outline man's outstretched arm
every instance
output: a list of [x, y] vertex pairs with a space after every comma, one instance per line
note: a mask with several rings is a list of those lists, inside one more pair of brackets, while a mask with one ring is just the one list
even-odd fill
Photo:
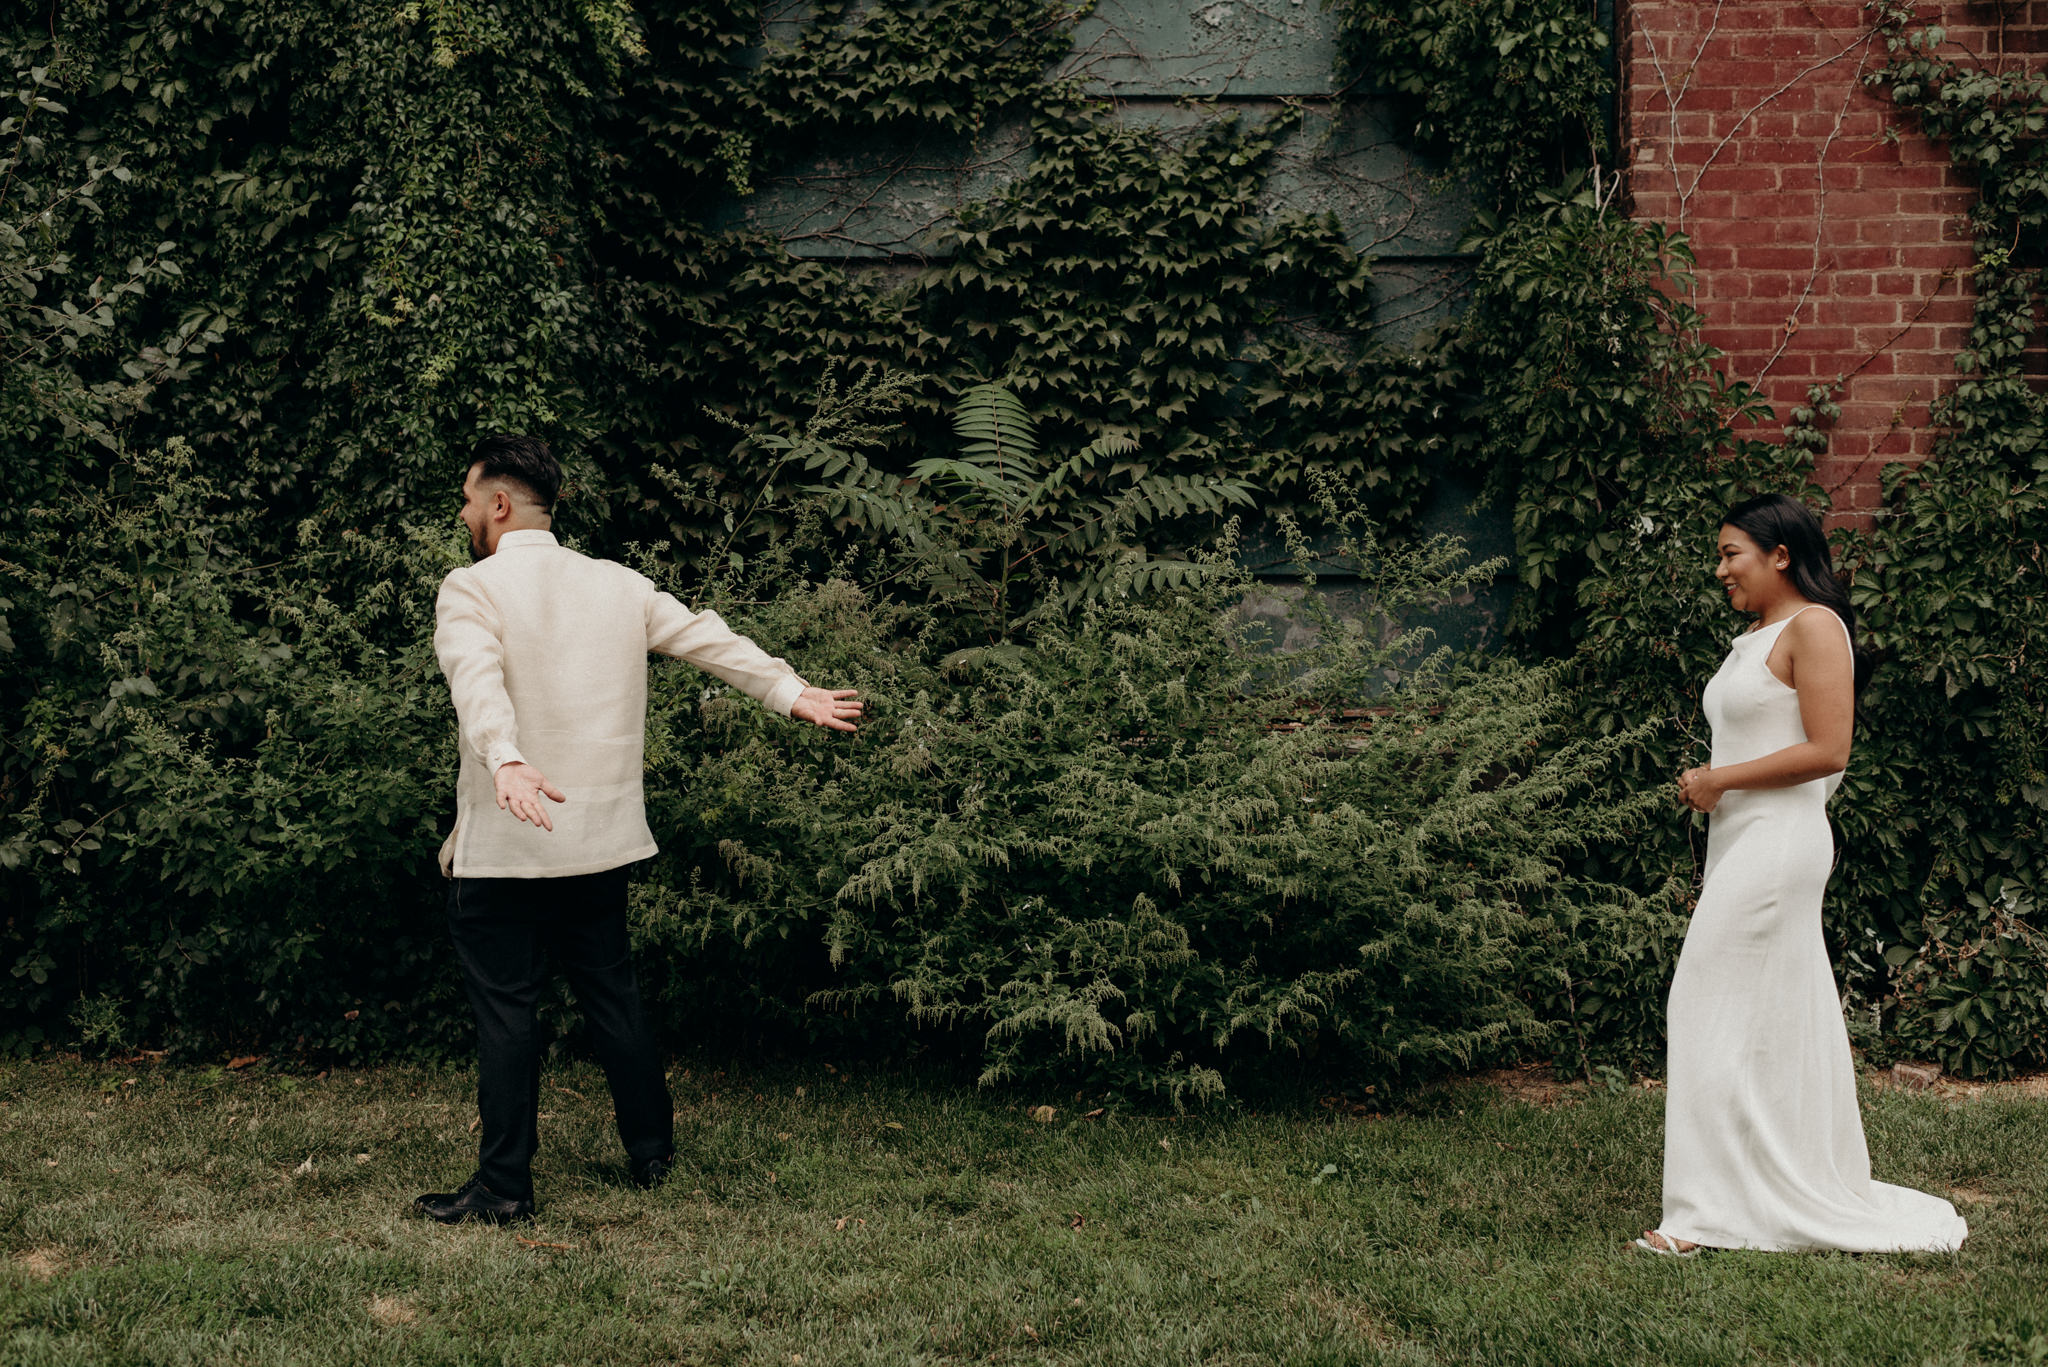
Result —
[[651, 651], [680, 658], [736, 687], [775, 711], [834, 730], [854, 731], [864, 708], [855, 690], [828, 690], [809, 686], [783, 659], [769, 655], [751, 640], [732, 631], [715, 612], [692, 612], [670, 593], [654, 592], [648, 607], [648, 644]]
[[851, 732], [857, 730], [857, 723], [863, 712], [863, 706], [856, 689], [828, 690], [806, 686], [790, 710], [791, 716], [826, 728]]

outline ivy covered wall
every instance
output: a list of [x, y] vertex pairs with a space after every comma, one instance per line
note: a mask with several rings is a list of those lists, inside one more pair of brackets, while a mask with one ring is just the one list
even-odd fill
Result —
[[[444, 554], [453, 476], [479, 430], [537, 430], [571, 458], [564, 530], [595, 550], [641, 555], [696, 593], [764, 561], [815, 570], [881, 542], [798, 526], [805, 464], [786, 459], [826, 393], [886, 372], [888, 406], [865, 414], [864, 468], [887, 480], [955, 447], [952, 412], [976, 383], [1002, 382], [1028, 405], [1047, 451], [1119, 450], [1062, 494], [1061, 517], [1137, 479], [1242, 480], [1268, 514], [1315, 514], [1320, 490], [1354, 496], [1399, 539], [1479, 510], [1512, 555], [1513, 609], [1468, 639], [1559, 663], [1581, 733], [1616, 738], [1603, 801], [1656, 791], [1701, 751], [1696, 696], [1732, 629], [1701, 565], [1719, 505], [1765, 487], [1813, 496], [1829, 398], [1784, 415], [1726, 366], [1696, 305], [1693, 244], [1666, 224], [1631, 218], [1615, 159], [1613, 26], [1597, 6], [1562, 0], [1075, 10], [1019, 0], [936, 0], [772, 12], [714, 1], [536, 6], [436, 0], [372, 10], [330, 0], [15, 5], [5, 35], [17, 91], [1, 244], [13, 284], [0, 419], [22, 461], [21, 494], [0, 512], [9, 574], [5, 870], [13, 1020], [43, 1030], [79, 995], [198, 981], [264, 922], [207, 919], [235, 879], [265, 877], [251, 831], [416, 909], [433, 889], [404, 853], [434, 837], [443, 704], [418, 649], [417, 586]], [[1870, 1040], [1994, 1072], [2048, 1059], [2048, 983], [2031, 917], [2043, 803], [2041, 701], [2028, 650], [2040, 611], [2041, 401], [2023, 359], [2040, 329], [2041, 80], [2024, 67], [1986, 78], [1925, 45], [1909, 10], [1872, 14], [1867, 71], [1982, 187], [1971, 217], [1978, 304], [1935, 461], [1881, 486], [1887, 517], [1842, 545], [1881, 667], [1838, 818], [1845, 844], [1828, 926]], [[1637, 890], [1658, 915], [1572, 919], [1518, 992], [1580, 1059], [1649, 1063], [1701, 833], [1677, 818], [1573, 854], [1572, 875]], [[219, 1031], [278, 1029], [316, 951], [332, 981], [409, 982], [430, 940], [400, 969], [348, 957], [310, 900], [268, 953], [264, 1016], [222, 1008]], [[141, 733], [189, 777], [302, 744], [290, 781], [208, 801], [206, 844], [119, 748]], [[174, 914], [107, 934], [148, 849], [175, 858]], [[100, 535], [134, 561], [129, 580], [186, 589], [151, 599], [65, 558]], [[1217, 530], [1204, 510], [1149, 522], [1134, 551], [1179, 554]], [[401, 736], [356, 804], [334, 756]], [[312, 813], [338, 802], [350, 821], [319, 829]], [[740, 875], [707, 857], [706, 886]]]

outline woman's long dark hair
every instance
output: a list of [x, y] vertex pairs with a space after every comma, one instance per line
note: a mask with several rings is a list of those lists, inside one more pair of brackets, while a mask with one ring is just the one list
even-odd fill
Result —
[[1740, 503], [1726, 511], [1721, 524], [1740, 530], [1768, 555], [1781, 545], [1788, 551], [1788, 577], [1801, 596], [1834, 612], [1847, 627], [1854, 657], [1856, 690], [1859, 694], [1869, 675], [1871, 662], [1856, 646], [1856, 618], [1845, 586], [1836, 574], [1819, 518], [1803, 503], [1781, 494], [1765, 494]]

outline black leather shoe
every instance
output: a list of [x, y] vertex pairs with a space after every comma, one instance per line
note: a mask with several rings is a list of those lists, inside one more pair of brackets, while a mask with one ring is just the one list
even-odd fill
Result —
[[635, 1186], [643, 1190], [651, 1190], [661, 1185], [668, 1178], [672, 1165], [672, 1158], [655, 1158], [632, 1165], [630, 1172], [631, 1179]]
[[454, 1193], [420, 1195], [413, 1204], [414, 1212], [442, 1223], [453, 1224], [473, 1219], [496, 1225], [533, 1219], [534, 1205], [531, 1199], [513, 1199], [500, 1196], [484, 1185], [480, 1178], [474, 1176]]

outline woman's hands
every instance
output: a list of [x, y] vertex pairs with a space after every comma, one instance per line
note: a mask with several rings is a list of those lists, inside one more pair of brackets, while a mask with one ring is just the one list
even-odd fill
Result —
[[1679, 796], [1682, 803], [1690, 809], [1701, 812], [1712, 812], [1726, 791], [1709, 765], [1686, 769], [1678, 779]]

